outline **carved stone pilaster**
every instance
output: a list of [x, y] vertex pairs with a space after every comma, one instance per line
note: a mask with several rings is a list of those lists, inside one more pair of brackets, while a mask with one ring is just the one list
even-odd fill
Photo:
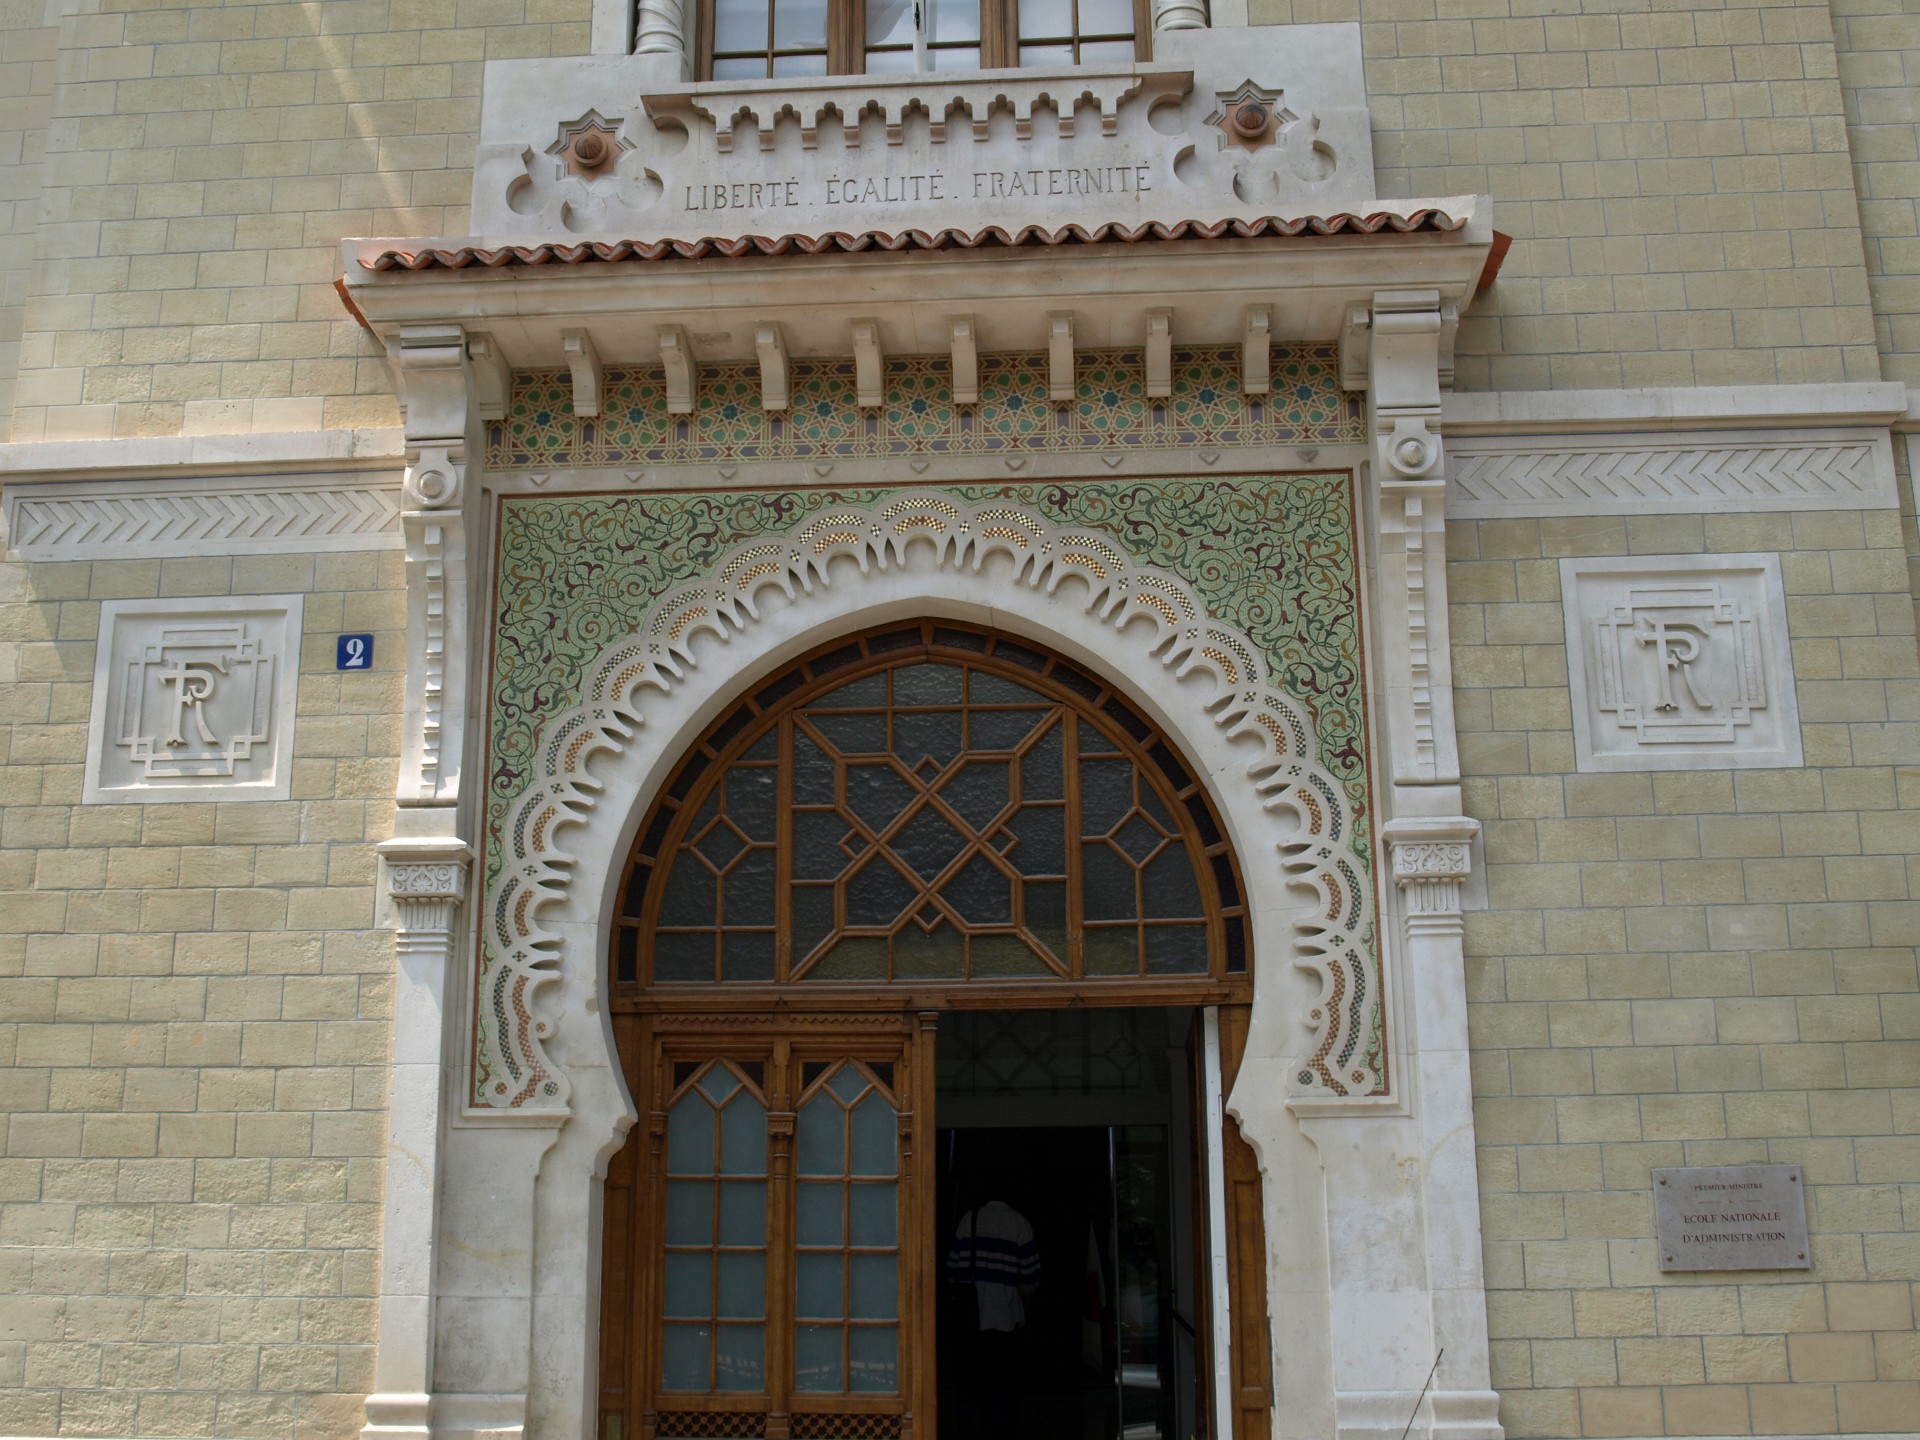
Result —
[[1385, 663], [1388, 748], [1395, 785], [1449, 785], [1460, 779], [1452, 715], [1445, 581], [1445, 450], [1440, 428], [1442, 378], [1450, 369], [1454, 315], [1435, 290], [1377, 292], [1371, 304], [1354, 306], [1342, 337], [1342, 384], [1367, 389], [1373, 450], [1371, 473], [1380, 561], [1380, 612]]
[[397, 934], [391, 1093], [388, 1111], [387, 1169], [378, 1328], [373, 1391], [367, 1398], [362, 1440], [426, 1440], [432, 1432], [434, 1295], [439, 1207], [437, 1203], [448, 1087], [445, 1061], [448, 982], [466, 896], [471, 853], [465, 844], [451, 837], [401, 837], [380, 845]]
[[405, 729], [397, 799], [402, 806], [456, 803], [464, 749], [470, 612], [468, 542], [478, 486], [467, 475], [478, 409], [464, 331], [457, 325], [403, 327], [389, 347], [389, 357], [405, 411], [405, 439], [408, 462], [402, 489], [402, 526], [407, 558], [409, 624]]
[[1479, 1210], [1467, 1019], [1462, 891], [1471, 871], [1476, 820], [1455, 815], [1395, 818], [1382, 828], [1390, 854], [1390, 872], [1402, 899], [1401, 974], [1408, 1030], [1413, 1114], [1424, 1160], [1419, 1189], [1434, 1366], [1429, 1395], [1431, 1440], [1501, 1440], [1497, 1397], [1492, 1388]]

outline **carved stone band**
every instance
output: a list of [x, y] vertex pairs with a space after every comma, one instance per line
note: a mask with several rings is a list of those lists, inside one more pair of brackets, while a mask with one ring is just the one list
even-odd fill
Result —
[[395, 863], [389, 865], [389, 894], [396, 899], [443, 899], [457, 902], [465, 896], [466, 863]]
[[1404, 887], [1421, 880], [1465, 880], [1471, 872], [1470, 846], [1464, 841], [1426, 842], [1411, 841], [1392, 844], [1393, 875], [1397, 884]]

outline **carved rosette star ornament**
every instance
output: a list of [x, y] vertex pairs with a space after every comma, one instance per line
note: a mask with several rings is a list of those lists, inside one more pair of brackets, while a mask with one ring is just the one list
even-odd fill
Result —
[[556, 158], [556, 178], [571, 177], [589, 182], [611, 175], [622, 155], [635, 146], [618, 134], [623, 123], [620, 118], [607, 119], [591, 109], [575, 121], [561, 123], [557, 139], [546, 148], [546, 153]]

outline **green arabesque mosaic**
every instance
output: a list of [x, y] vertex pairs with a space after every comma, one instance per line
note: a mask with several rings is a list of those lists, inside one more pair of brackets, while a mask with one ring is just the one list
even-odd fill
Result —
[[1256, 398], [1241, 394], [1239, 350], [1233, 347], [1175, 348], [1171, 397], [1148, 399], [1138, 350], [1082, 351], [1077, 369], [1078, 395], [1067, 405], [1049, 401], [1045, 355], [997, 354], [980, 357], [980, 404], [956, 407], [951, 398], [950, 361], [941, 355], [889, 359], [884, 407], [857, 407], [853, 361], [793, 361], [791, 405], [787, 412], [769, 413], [762, 406], [758, 368], [749, 364], [701, 365], [694, 414], [670, 417], [665, 410], [664, 374], [657, 366], [607, 369], [600, 417], [582, 420], [572, 414], [572, 384], [566, 370], [517, 372], [506, 416], [487, 427], [486, 464], [493, 470], [612, 467], [676, 463], [992, 454], [1151, 448], [1360, 442], [1365, 437], [1363, 397], [1339, 390], [1336, 352], [1329, 346], [1279, 346], [1273, 350], [1271, 392]]
[[[1098, 529], [1135, 559], [1187, 580], [1212, 612], [1263, 646], [1276, 678], [1306, 707], [1316, 727], [1321, 763], [1343, 784], [1356, 819], [1349, 842], [1358, 864], [1371, 873], [1373, 835], [1353, 479], [1342, 473], [1001, 483], [936, 487], [817, 487], [804, 489], [505, 496], [500, 503], [482, 873], [491, 891], [502, 860], [501, 826], [508, 807], [532, 777], [532, 757], [541, 725], [579, 702], [582, 676], [606, 646], [639, 626], [655, 600], [680, 584], [708, 573], [733, 546], [759, 536], [784, 533], [826, 507], [871, 506], [893, 494], [938, 488], [972, 503], [996, 498], [1033, 510], [1057, 524]], [[1382, 1062], [1376, 1034], [1369, 1059]]]

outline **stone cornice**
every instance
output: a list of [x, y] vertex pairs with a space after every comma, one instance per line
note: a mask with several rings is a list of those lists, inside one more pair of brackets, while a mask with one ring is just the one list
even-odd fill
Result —
[[659, 363], [661, 332], [680, 326], [692, 338], [697, 362], [752, 360], [757, 327], [779, 324], [788, 351], [795, 357], [848, 355], [853, 322], [878, 315], [884, 353], [937, 354], [950, 348], [955, 319], [970, 319], [978, 352], [1042, 349], [1050, 313], [1076, 314], [1079, 345], [1143, 344], [1150, 310], [1170, 309], [1173, 344], [1239, 344], [1252, 300], [1270, 309], [1273, 339], [1326, 342], [1340, 337], [1351, 306], [1387, 289], [1431, 288], [1459, 312], [1470, 304], [1491, 240], [1491, 203], [1482, 196], [1426, 202], [1461, 207], [1471, 221], [1457, 232], [1167, 241], [1149, 244], [948, 251], [764, 256], [658, 265], [549, 266], [526, 270], [375, 271], [362, 263], [389, 247], [387, 241], [343, 241], [346, 288], [375, 331], [389, 337], [403, 324], [456, 322], [492, 334], [513, 369], [565, 365], [564, 331], [586, 330], [605, 364]]
[[1448, 435], [1545, 435], [1605, 431], [1776, 428], [1807, 426], [1888, 426], [1908, 413], [1909, 393], [1906, 386], [1888, 381], [1823, 384], [1677, 387], [1607, 390], [1516, 391], [1447, 394], [1441, 404]]
[[118, 476], [135, 479], [163, 471], [170, 482], [183, 479], [183, 469], [197, 476], [355, 469], [396, 470], [405, 450], [399, 428], [369, 428], [56, 441], [0, 444], [0, 482], [10, 487], [23, 483]]

